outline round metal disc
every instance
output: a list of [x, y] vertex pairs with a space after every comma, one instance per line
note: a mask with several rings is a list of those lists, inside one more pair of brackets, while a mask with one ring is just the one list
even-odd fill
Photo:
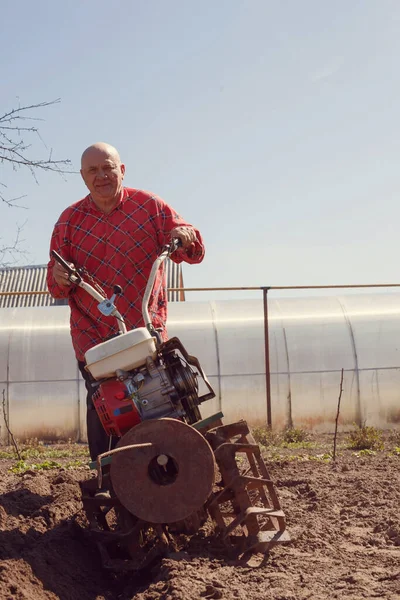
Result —
[[116, 453], [113, 457], [111, 467], [112, 484], [117, 497], [127, 510], [142, 520], [153, 523], [169, 523], [183, 520], [202, 507], [210, 494], [214, 480], [215, 466], [214, 457], [211, 447], [202, 435], [192, 427], [176, 419], [163, 418], [144, 421], [125, 434], [118, 443], [117, 448], [134, 444], [153, 443], [152, 447], [133, 449]]

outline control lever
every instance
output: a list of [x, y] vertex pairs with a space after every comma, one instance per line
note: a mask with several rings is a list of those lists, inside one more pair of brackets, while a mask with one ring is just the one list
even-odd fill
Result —
[[110, 299], [105, 298], [103, 301], [98, 304], [98, 308], [101, 313], [106, 316], [111, 316], [116, 309], [115, 304], [115, 300], [118, 295], [122, 294], [123, 291], [120, 285], [114, 285], [113, 290], [113, 294]]
[[71, 283], [78, 284], [83, 280], [77, 270], [69, 265], [55, 250], [51, 250], [51, 255], [65, 270], [68, 274], [68, 279]]

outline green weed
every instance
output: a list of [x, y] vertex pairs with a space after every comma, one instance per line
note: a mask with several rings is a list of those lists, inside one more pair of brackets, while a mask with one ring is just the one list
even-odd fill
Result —
[[279, 446], [282, 441], [281, 434], [277, 432], [273, 431], [269, 428], [263, 427], [257, 427], [252, 429], [252, 434], [256, 442], [261, 445], [265, 447], [274, 446]]
[[48, 470], [52, 469], [61, 468], [62, 466], [61, 464], [51, 460], [48, 460], [41, 463], [37, 463], [29, 464], [24, 461], [25, 460], [21, 460], [16, 462], [16, 464], [8, 469], [10, 473], [11, 472], [17, 474], [22, 474], [30, 470], [38, 471], [43, 470]]
[[383, 450], [384, 444], [382, 432], [377, 428], [370, 426], [362, 426], [349, 433], [348, 447], [355, 450], [371, 450], [378, 451]]
[[358, 457], [368, 456], [372, 456], [376, 455], [376, 451], [374, 450], [368, 449], [366, 448], [354, 453], [353, 454]]
[[329, 463], [332, 459], [332, 454], [330, 453], [326, 453], [322, 454], [314, 455], [309, 455], [308, 458], [308, 460], [313, 461]]
[[313, 441], [311, 443], [309, 433], [302, 429], [294, 428], [288, 428], [281, 432], [277, 432], [265, 427], [257, 427], [252, 430], [253, 436], [257, 443], [265, 447], [273, 446], [277, 447], [279, 446], [289, 448], [309, 448], [314, 447]]
[[70, 461], [65, 464], [65, 468], [69, 469], [73, 468], [82, 467], [89, 468], [87, 461], [83, 461], [79, 459], [75, 459], [75, 460]]
[[0, 451], [0, 459], [12, 459], [16, 456], [14, 451]]
[[[32, 460], [40, 459], [43, 461], [50, 459], [55, 459], [70, 458], [71, 460], [81, 458], [89, 459], [89, 456], [87, 447], [82, 445], [71, 445], [67, 448], [60, 449], [51, 445], [46, 445], [46, 446], [38, 444], [28, 445], [23, 444], [19, 446], [20, 455], [23, 460], [31, 459]], [[14, 449], [10, 448], [6, 450], [0, 451], [0, 459], [12, 459], [16, 457]]]

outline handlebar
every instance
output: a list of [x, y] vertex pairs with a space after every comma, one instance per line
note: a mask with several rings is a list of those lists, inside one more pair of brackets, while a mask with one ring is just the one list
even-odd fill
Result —
[[[114, 286], [114, 295], [110, 300], [106, 298], [101, 294], [92, 286], [83, 280], [81, 275], [75, 267], [71, 267], [69, 263], [62, 258], [55, 250], [51, 250], [51, 255], [65, 270], [68, 274], [68, 278], [70, 282], [77, 285], [82, 288], [94, 298], [99, 303], [98, 308], [103, 314], [115, 316], [118, 322], [120, 333], [126, 333], [127, 331], [123, 318], [116, 308], [113, 303], [116, 295], [122, 292], [120, 286]], [[148, 306], [150, 297], [158, 270], [165, 259], [183, 245], [179, 238], [173, 238], [170, 243], [164, 246], [161, 253], [153, 264], [145, 290], [142, 303], [142, 313], [145, 326], [152, 335], [161, 343], [160, 335], [155, 329], [151, 321]]]
[[120, 333], [126, 333], [127, 331], [123, 317], [116, 308], [113, 302], [116, 295], [122, 292], [121, 286], [114, 286], [114, 297], [109, 300], [91, 285], [83, 280], [81, 275], [76, 268], [71, 267], [55, 250], [51, 250], [51, 255], [66, 271], [68, 274], [68, 280], [72, 283], [83, 289], [93, 297], [98, 303], [98, 308], [102, 314], [114, 316], [117, 320]]
[[161, 253], [153, 264], [145, 290], [142, 302], [142, 313], [145, 326], [152, 335], [156, 338], [159, 343], [162, 341], [158, 333], [155, 329], [152, 323], [148, 308], [151, 293], [153, 289], [156, 275], [161, 265], [165, 260], [168, 257], [180, 247], [183, 245], [179, 238], [173, 238], [170, 244], [165, 245]]

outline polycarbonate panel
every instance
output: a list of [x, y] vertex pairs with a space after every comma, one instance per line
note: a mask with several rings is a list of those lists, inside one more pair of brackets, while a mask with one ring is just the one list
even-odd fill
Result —
[[73, 382], [58, 382], [56, 386], [53, 382], [13, 383], [9, 385], [10, 426], [14, 435], [21, 439], [29, 438], [48, 439], [77, 439], [78, 423], [77, 383]]
[[278, 301], [273, 299], [268, 301], [269, 325], [269, 346], [271, 386], [271, 407], [272, 421], [275, 428], [282, 429], [290, 423], [291, 415], [291, 399], [290, 378], [287, 346], [286, 331], [283, 323]]
[[[292, 299], [269, 298], [269, 332], [271, 379], [272, 423], [275, 428], [291, 424], [333, 431], [339, 388], [341, 367], [346, 370], [341, 412], [341, 425], [362, 421], [382, 427], [399, 425], [400, 365], [399, 349], [400, 329], [400, 293], [370, 295]], [[0, 309], [0, 378], [7, 387], [7, 365], [10, 369], [10, 416], [15, 426], [31, 430], [31, 437], [44, 427], [47, 431], [64, 430], [63, 437], [68, 437], [72, 426], [82, 438], [85, 434], [85, 391], [83, 382], [78, 383], [78, 375], [69, 334], [69, 311], [67, 307]], [[266, 424], [266, 392], [263, 303], [261, 299], [251, 301], [189, 302], [169, 305], [169, 336], [178, 335], [190, 354], [198, 357], [217, 394], [217, 398], [202, 405], [202, 412], [205, 417], [220, 410], [220, 393], [226, 422], [244, 418], [252, 425]], [[60, 378], [60, 383], [50, 382]]]
[[79, 373], [79, 385], [79, 417], [80, 437], [80, 441], [88, 442], [87, 441], [86, 413], [87, 412], [86, 405], [87, 407], [86, 399], [87, 393], [84, 380], [82, 378]]
[[[290, 376], [288, 380], [290, 404], [287, 424], [319, 429], [329, 429], [335, 417], [342, 368], [348, 371], [356, 368], [350, 327], [344, 316], [341, 305], [336, 298], [322, 298], [288, 299], [276, 301], [276, 307], [279, 311], [286, 344], [288, 369]], [[349, 402], [355, 402], [350, 408], [343, 400], [342, 415], [346, 423], [350, 417], [352, 422], [359, 421], [357, 387], [349, 397]]]
[[9, 351], [9, 381], [43, 381], [76, 379], [76, 362], [70, 337], [69, 320], [69, 307], [37, 307], [33, 309], [25, 308], [16, 309], [17, 313], [12, 329], [12, 334]]
[[222, 398], [222, 411], [225, 417], [225, 423], [233, 422], [242, 419], [247, 419], [249, 423], [254, 426], [265, 426], [267, 420], [266, 403], [265, 380], [265, 375], [253, 375], [251, 376], [223, 376], [221, 380]]
[[[340, 387], [341, 373], [337, 372], [327, 372], [296, 374], [291, 374], [291, 385], [293, 392], [291, 400], [292, 412], [292, 423], [294, 427], [311, 429], [322, 432], [333, 432], [335, 424]], [[359, 413], [358, 407], [356, 378], [354, 372], [344, 372], [343, 391], [341, 401], [339, 425], [341, 429], [347, 429], [357, 422]]]
[[400, 389], [399, 385], [400, 355], [400, 298], [398, 294], [373, 295], [354, 297], [341, 297], [339, 300], [351, 325], [356, 350], [359, 373], [361, 406], [361, 422], [370, 425], [395, 424], [400, 422]]
[[194, 356], [198, 359], [203, 370], [210, 382], [214, 390], [217, 400], [217, 406], [220, 405], [220, 393], [218, 374], [218, 367], [219, 363], [216, 342], [216, 335], [213, 311], [209, 303], [195, 303], [183, 302], [168, 306], [168, 324], [167, 322], [168, 333], [170, 337], [178, 337], [190, 355]]
[[208, 400], [204, 402], [200, 405], [200, 411], [203, 418], [206, 418], [221, 411], [221, 409], [223, 413], [223, 408], [218, 394], [219, 386], [218, 377], [209, 377], [209, 382], [213, 389], [216, 394], [215, 398]]
[[217, 356], [215, 344], [215, 332], [213, 324], [213, 316], [210, 303], [195, 303], [185, 302], [172, 304], [168, 306], [168, 320], [167, 325], [169, 337], [178, 337], [190, 355], [197, 356], [204, 371], [210, 377], [218, 374], [217, 367]]
[[[383, 428], [388, 426], [392, 427], [400, 424], [400, 369], [369, 369], [361, 371], [360, 378], [361, 398], [363, 398], [362, 411], [362, 422], [368, 425], [372, 425]], [[369, 394], [365, 394], [365, 390], [369, 390]]]
[[[7, 429], [5, 425], [3, 410], [1, 408], [0, 415], [0, 444], [7, 444], [9, 440], [8, 439], [8, 434]], [[1, 393], [4, 388], [5, 391], [6, 397], [7, 399], [7, 383], [5, 382], [0, 382], [0, 391]], [[0, 397], [1, 399], [1, 407], [3, 398], [2, 399], [2, 393]]]
[[8, 368], [9, 360], [8, 362], [10, 336], [12, 336], [14, 319], [15, 309], [1, 309], [0, 312], [0, 380], [7, 381], [8, 375]]
[[338, 299], [343, 307], [344, 312], [351, 323], [357, 351], [358, 366], [361, 370], [367, 368], [371, 369], [378, 368], [386, 369], [393, 368], [400, 368], [400, 296], [396, 294], [376, 295], [349, 297], [342, 297]]
[[265, 373], [264, 334], [263, 306], [261, 302], [249, 300], [243, 301], [236, 301], [224, 301], [211, 303], [214, 310], [220, 356], [220, 367], [221, 375], [244, 375]]
[[275, 374], [271, 373], [271, 410], [273, 427], [277, 429], [283, 429], [290, 423], [291, 407], [290, 387], [289, 382], [290, 380], [287, 373], [283, 374]]
[[[289, 356], [289, 364], [291, 373], [313, 372], [339, 370], [349, 368], [354, 368], [354, 357], [349, 327], [345, 320], [341, 306], [336, 298], [323, 297], [322, 298], [287, 299], [276, 301], [281, 314], [282, 325], [285, 329]], [[275, 314], [271, 319], [276, 319]]]

